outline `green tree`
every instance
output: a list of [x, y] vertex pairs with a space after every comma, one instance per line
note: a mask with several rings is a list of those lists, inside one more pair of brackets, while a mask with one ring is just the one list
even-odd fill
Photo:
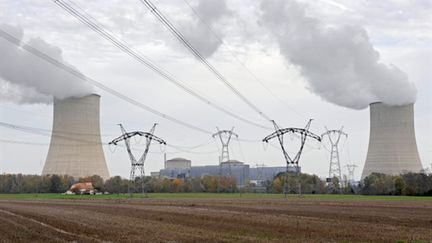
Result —
[[119, 176], [115, 176], [108, 179], [104, 184], [104, 189], [110, 193], [114, 193], [116, 194], [123, 193], [127, 193], [128, 191], [128, 180], [123, 179]]
[[405, 188], [405, 194], [408, 195], [432, 195], [432, 176], [424, 173], [406, 173], [401, 175], [404, 180], [406, 185]]
[[398, 195], [406, 195], [406, 184], [404, 178], [402, 176], [398, 175], [393, 178], [394, 182], [395, 190], [395, 194]]
[[50, 187], [49, 192], [53, 193], [57, 193], [60, 192], [60, 188], [62, 187], [62, 184], [60, 176], [56, 175], [52, 175], [50, 179]]
[[380, 173], [373, 173], [368, 176], [364, 178], [361, 190], [361, 193], [367, 195], [392, 195], [396, 194], [396, 190], [393, 178], [393, 176]]

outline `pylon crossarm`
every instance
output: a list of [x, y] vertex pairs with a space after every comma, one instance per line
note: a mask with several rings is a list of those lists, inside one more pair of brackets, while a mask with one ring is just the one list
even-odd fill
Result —
[[126, 133], [124, 130], [125, 129], [121, 126], [123, 134], [119, 137], [115, 139], [108, 144], [112, 145], [111, 144], [117, 145], [120, 141], [124, 141], [125, 143], [128, 154], [132, 163], [137, 161], [131, 150], [130, 143], [130, 138], [134, 136], [139, 135], [137, 132]]
[[148, 133], [143, 132], [135, 131], [137, 132], [132, 132], [122, 133], [124, 134], [115, 139], [108, 143], [111, 144], [118, 145], [116, 144], [120, 142], [120, 141], [127, 140], [132, 137], [137, 136], [146, 136], [144, 135]]
[[[321, 139], [323, 140], [325, 136], [328, 136], [330, 143], [332, 144], [336, 143], [337, 144], [340, 140], [342, 136], [346, 136], [344, 137], [348, 138], [348, 134], [347, 134], [341, 130], [327, 130], [326, 132], [321, 135]], [[336, 141], [334, 141], [332, 135], [337, 135], [336, 137]]]
[[309, 137], [315, 139], [319, 141], [321, 141], [321, 137], [309, 131], [302, 128], [282, 128], [284, 129], [280, 129], [267, 136], [263, 139], [263, 142], [267, 142], [273, 138], [284, 135], [284, 134], [289, 133], [296, 134], [300, 134], [302, 135], [301, 139], [304, 139], [303, 136]]
[[156, 141], [160, 144], [165, 144], [166, 146], [166, 142], [162, 139], [152, 134], [146, 134], [149, 135], [145, 138], [147, 138], [145, 151], [144, 152], [139, 160], [139, 162], [145, 163], [144, 162], [147, 156], [151, 143], [152, 140]]
[[234, 135], [235, 136], [238, 138], [238, 134], [234, 133], [233, 130], [217, 130], [219, 131], [211, 136], [214, 138], [217, 136], [221, 137], [219, 136], [223, 134], [228, 134], [230, 136]]
[[320, 142], [321, 142], [321, 137], [309, 131], [306, 131], [306, 132], [305, 136], [316, 140]]
[[[128, 133], [121, 124], [119, 124], [121, 128], [122, 135], [109, 143], [110, 144], [118, 145], [116, 144], [121, 141], [125, 141], [126, 146], [131, 162], [130, 180], [129, 182], [128, 191], [132, 196], [132, 184], [135, 183], [135, 172], [138, 168], [140, 172], [142, 192], [145, 193], [144, 176], [145, 176], [144, 171], [144, 163], [148, 153], [151, 143], [152, 139], [161, 144], [167, 144], [164, 140], [154, 135], [153, 135], [155, 128], [157, 124], [155, 123], [149, 132], [145, 132], [137, 131]], [[146, 148], [141, 157], [137, 162], [135, 157], [132, 153], [130, 145], [130, 138], [136, 136], [144, 136], [146, 139]]]
[[[306, 140], [308, 137], [316, 140], [320, 142], [321, 142], [321, 137], [309, 131], [308, 130], [312, 121], [312, 118], [305, 127], [306, 128], [285, 128], [279, 129], [279, 127], [276, 123], [275, 121], [272, 121], [275, 127], [276, 131], [269, 135], [264, 138], [263, 141], [267, 143], [272, 139], [277, 137], [279, 141], [282, 150], [287, 164], [294, 164], [298, 165]], [[288, 154], [284, 147], [283, 138], [284, 134], [288, 134], [286, 133], [295, 134], [300, 134], [301, 145], [299, 150], [294, 158], [291, 158]]]
[[149, 133], [148, 137], [145, 138], [156, 141], [157, 143], [166, 145], [166, 142], [162, 139], [154, 135], [150, 134]]

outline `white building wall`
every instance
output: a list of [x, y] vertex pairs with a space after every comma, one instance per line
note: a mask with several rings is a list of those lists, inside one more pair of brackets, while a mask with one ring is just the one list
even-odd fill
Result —
[[413, 104], [401, 106], [389, 106], [382, 103], [374, 103], [370, 105], [370, 133], [368, 153], [362, 175], [362, 179], [373, 172], [388, 174], [398, 174], [404, 172], [419, 172], [422, 168], [421, 162], [418, 153], [415, 135], [414, 120], [414, 111]]
[[173, 159], [172, 159], [165, 161], [165, 169], [190, 169], [191, 167], [191, 160], [187, 160], [182, 158], [175, 158]]
[[76, 178], [94, 175], [98, 175], [105, 179], [109, 178], [109, 174], [104, 155], [101, 141], [100, 130], [100, 115], [99, 111], [100, 99], [99, 95], [94, 94], [79, 98], [70, 98], [63, 100], [55, 100], [54, 105], [54, 116], [52, 133], [50, 146], [45, 164], [42, 173], [43, 175], [50, 174], [70, 175]]

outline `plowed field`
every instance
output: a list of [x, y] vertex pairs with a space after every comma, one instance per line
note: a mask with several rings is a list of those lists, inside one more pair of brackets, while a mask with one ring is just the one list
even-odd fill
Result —
[[398, 240], [432, 242], [432, 201], [372, 201], [324, 200], [300, 198], [276, 199], [242, 199], [152, 199], [56, 200], [0, 200], [0, 241], [56, 242], [63, 241], [93, 242], [104, 241], [141, 241], [161, 242], [218, 242], [222, 241], [251, 242], [261, 241], [332, 242], [394, 242]]

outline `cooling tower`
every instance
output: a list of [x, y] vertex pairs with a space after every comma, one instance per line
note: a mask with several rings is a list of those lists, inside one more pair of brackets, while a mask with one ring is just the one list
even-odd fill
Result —
[[414, 111], [413, 104], [398, 106], [391, 106], [380, 103], [372, 103], [370, 106], [370, 132], [368, 153], [362, 175], [362, 179], [373, 172], [388, 174], [398, 174], [404, 172], [419, 172], [422, 168], [421, 162], [419, 156], [416, 143], [414, 123]]
[[69, 175], [76, 178], [94, 175], [98, 175], [105, 179], [109, 178], [109, 174], [104, 155], [101, 142], [99, 114], [100, 96], [95, 94], [79, 98], [69, 98], [62, 100], [55, 100], [54, 105], [53, 126], [50, 146], [42, 174], [45, 175], [50, 174]]

